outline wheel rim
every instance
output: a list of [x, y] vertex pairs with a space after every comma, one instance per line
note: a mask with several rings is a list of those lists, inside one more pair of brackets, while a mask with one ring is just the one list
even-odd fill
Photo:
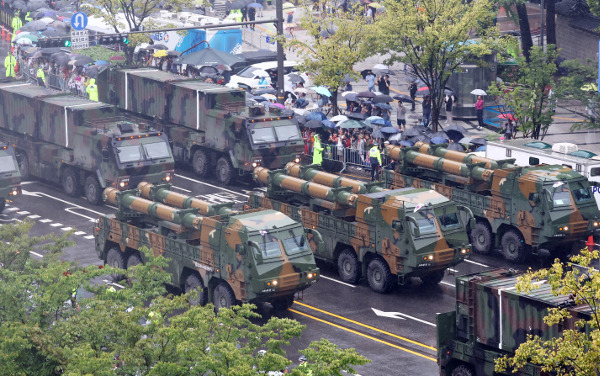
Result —
[[517, 252], [517, 243], [511, 240], [507, 242], [507, 252], [512, 255], [516, 254]]
[[74, 183], [72, 178], [71, 176], [67, 176], [65, 179], [65, 187], [68, 192], [73, 192]]
[[373, 279], [376, 284], [381, 284], [382, 278], [382, 274], [380, 270], [378, 269], [374, 269], [373, 274]]
[[483, 233], [478, 233], [476, 237], [476, 240], [479, 245], [483, 245], [485, 241], [485, 237]]
[[220, 294], [218, 298], [218, 302], [219, 308], [226, 308], [227, 306], [227, 299], [225, 295], [221, 294]]
[[349, 274], [352, 272], [353, 268], [350, 261], [348, 260], [344, 260], [343, 265], [343, 271], [345, 274]]
[[219, 162], [217, 168], [217, 172], [221, 181], [224, 180], [225, 174], [225, 164], [220, 161]]
[[97, 193], [95, 185], [93, 183], [89, 183], [91, 184], [88, 184], [88, 198], [90, 201], [95, 199], [97, 195]]
[[195, 158], [195, 166], [194, 166], [197, 172], [200, 172], [204, 170], [205, 166], [205, 162], [203, 158], [200, 155]]

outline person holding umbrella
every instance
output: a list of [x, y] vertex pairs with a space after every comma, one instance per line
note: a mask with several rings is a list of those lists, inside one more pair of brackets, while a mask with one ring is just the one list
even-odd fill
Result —
[[416, 82], [414, 80], [410, 83], [409, 87], [409, 91], [410, 97], [412, 100], [412, 107], [411, 112], [414, 112], [415, 110], [415, 104], [416, 94], [418, 90]]
[[480, 130], [482, 129], [484, 125], [483, 120], [483, 108], [484, 104], [483, 97], [479, 95], [475, 104], [476, 111], [478, 123], [478, 129]]
[[447, 124], [453, 122], [453, 118], [452, 111], [454, 99], [451, 93], [447, 93], [446, 97], [444, 98], [445, 104], [446, 115], [446, 119], [445, 123]]

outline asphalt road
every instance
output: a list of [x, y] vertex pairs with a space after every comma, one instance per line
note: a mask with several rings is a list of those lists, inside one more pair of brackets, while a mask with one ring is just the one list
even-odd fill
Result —
[[[475, 256], [452, 269], [440, 284], [432, 288], [421, 287], [419, 280], [415, 279], [385, 295], [372, 292], [364, 280], [357, 287], [340, 281], [334, 268], [327, 265], [319, 265], [323, 272], [321, 280], [298, 297], [293, 307], [283, 315], [297, 320], [307, 326], [301, 338], [293, 342], [288, 352], [294, 362], [298, 357], [297, 350], [306, 347], [311, 341], [325, 338], [343, 347], [354, 347], [363, 355], [372, 360], [371, 364], [356, 369], [362, 375], [437, 375], [435, 327], [437, 313], [453, 310], [455, 306], [454, 276], [482, 271], [492, 267], [504, 266], [518, 268], [524, 265], [511, 265], [498, 256]], [[58, 233], [75, 229], [72, 239], [77, 244], [64, 251], [64, 259], [86, 265], [101, 264], [94, 249], [93, 226], [98, 215], [116, 212], [114, 207], [89, 205], [84, 197], [72, 198], [63, 193], [61, 189], [40, 181], [25, 181], [23, 185], [23, 196], [8, 205], [4, 213], [0, 215], [0, 223], [28, 218], [35, 221], [32, 231], [33, 236], [51, 232]], [[221, 187], [214, 181], [196, 179], [190, 171], [178, 171], [173, 183], [173, 190], [192, 195], [214, 203], [234, 201], [241, 205], [246, 201], [248, 191], [255, 188], [248, 183], [238, 183], [234, 186]], [[271, 314], [269, 307], [261, 307], [261, 312], [267, 315]], [[34, 253], [32, 257], [43, 257], [43, 253]]]

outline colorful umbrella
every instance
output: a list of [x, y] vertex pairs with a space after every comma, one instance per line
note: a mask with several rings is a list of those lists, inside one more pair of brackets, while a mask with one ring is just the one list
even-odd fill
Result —
[[158, 50], [152, 55], [155, 57], [166, 57], [168, 55], [167, 50]]
[[337, 124], [337, 126], [343, 129], [355, 129], [362, 128], [364, 127], [364, 123], [361, 122], [356, 120], [347, 120]]
[[317, 93], [317, 94], [324, 95], [328, 97], [331, 97], [332, 95], [330, 91], [326, 88], [321, 86], [316, 86], [318, 87], [314, 87], [311, 89]]
[[508, 113], [504, 113], [500, 115], [499, 114], [498, 118], [505, 119], [513, 121], [517, 121], [513, 114]]

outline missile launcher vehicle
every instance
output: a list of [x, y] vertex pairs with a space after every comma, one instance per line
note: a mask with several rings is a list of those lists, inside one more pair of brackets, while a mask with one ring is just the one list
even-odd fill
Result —
[[[384, 294], [397, 284], [404, 284], [409, 277], [420, 277], [424, 284], [437, 284], [443, 279], [446, 269], [459, 263], [469, 256], [471, 249], [465, 229], [466, 223], [472, 220], [472, 215], [467, 208], [457, 206], [440, 194], [431, 190], [410, 188], [387, 190], [375, 184], [364, 183], [322, 172], [311, 166], [302, 167], [297, 164], [288, 164], [286, 169], [271, 171], [263, 167], [256, 168], [254, 174], [257, 181], [267, 186], [267, 192], [251, 192], [248, 205], [252, 208], [275, 209], [304, 224], [306, 229], [316, 229], [322, 236], [327, 247], [315, 250], [315, 258], [337, 265], [341, 280], [355, 284], [366, 275], [371, 289]], [[291, 175], [302, 176], [304, 180]]]
[[233, 203], [221, 204], [211, 204], [194, 197], [172, 192], [169, 185], [154, 185], [143, 182], [136, 189], [121, 192], [114, 188], [106, 188], [103, 200], [119, 208], [115, 215], [102, 215], [94, 230], [96, 248], [99, 258], [109, 265], [124, 269], [144, 262], [144, 255], [139, 251], [142, 245], [152, 250], [155, 255], [162, 255], [169, 259], [168, 270], [172, 277], [172, 284], [186, 292], [197, 290], [199, 295], [193, 304], [204, 304], [211, 300], [217, 308], [228, 307], [238, 302], [247, 303], [269, 302], [277, 309], [287, 309], [293, 302], [294, 294], [312, 286], [319, 278], [320, 272], [316, 265], [311, 247], [321, 248], [325, 245], [318, 242], [320, 235], [314, 230], [306, 231], [301, 224], [275, 210], [255, 210], [239, 212], [232, 209]]
[[161, 183], [170, 181], [174, 175], [174, 163], [167, 137], [164, 133], [146, 127], [144, 123], [130, 117], [116, 117], [114, 106], [52, 91], [48, 89], [22, 82], [15, 81], [0, 84], [0, 139], [15, 146], [15, 151], [22, 178], [34, 177], [62, 185], [65, 192], [71, 196], [78, 196], [83, 188], [85, 196], [91, 204], [102, 203], [102, 190], [108, 186], [126, 190], [142, 181]]
[[304, 150], [304, 144], [299, 128], [291, 119], [293, 114], [284, 115], [281, 109], [273, 107], [266, 108], [247, 104], [244, 91], [192, 79], [153, 69], [108, 69], [108, 78], [99, 82], [100, 99], [130, 113], [143, 116], [160, 126], [169, 136], [175, 160], [191, 167], [200, 178], [214, 173], [220, 183], [227, 184], [237, 176], [250, 176], [254, 167], [283, 168], [287, 162], [294, 161], [299, 162]]
[[5, 143], [0, 142], [0, 214], [4, 210], [7, 198], [8, 199], [12, 200], [21, 193], [21, 189], [20, 185], [21, 177], [18, 166], [13, 147]]
[[[501, 374], [494, 372], [494, 360], [505, 355], [510, 356], [526, 340], [528, 335], [538, 336], [544, 341], [561, 336], [562, 330], [571, 329], [580, 330], [573, 324], [580, 319], [590, 319], [591, 313], [589, 306], [574, 304], [573, 298], [568, 296], [554, 296], [549, 282], [536, 283], [539, 287], [528, 293], [517, 293], [515, 286], [520, 273], [510, 269], [495, 269], [480, 273], [461, 276], [456, 278], [456, 310], [437, 315], [437, 338], [438, 360], [441, 376], [495, 376]], [[563, 323], [549, 326], [544, 322], [544, 318], [553, 309], [566, 308], [574, 319], [567, 319]], [[529, 364], [517, 373], [506, 372], [505, 375], [519, 375], [536, 376], [543, 375], [538, 367]]]
[[387, 146], [386, 152], [397, 164], [396, 170], [385, 170], [383, 177], [386, 187], [392, 188], [415, 187], [433, 189], [459, 204], [470, 208], [476, 217], [476, 226], [468, 228], [474, 251], [485, 254], [496, 248], [501, 248], [504, 257], [511, 262], [523, 262], [530, 254], [537, 255], [542, 253], [565, 258], [574, 250], [582, 248], [586, 238], [599, 232], [600, 214], [588, 180], [580, 174], [566, 167], [558, 165], [544, 165], [525, 167], [514, 166], [512, 159], [497, 161], [419, 142], [413, 147]]

